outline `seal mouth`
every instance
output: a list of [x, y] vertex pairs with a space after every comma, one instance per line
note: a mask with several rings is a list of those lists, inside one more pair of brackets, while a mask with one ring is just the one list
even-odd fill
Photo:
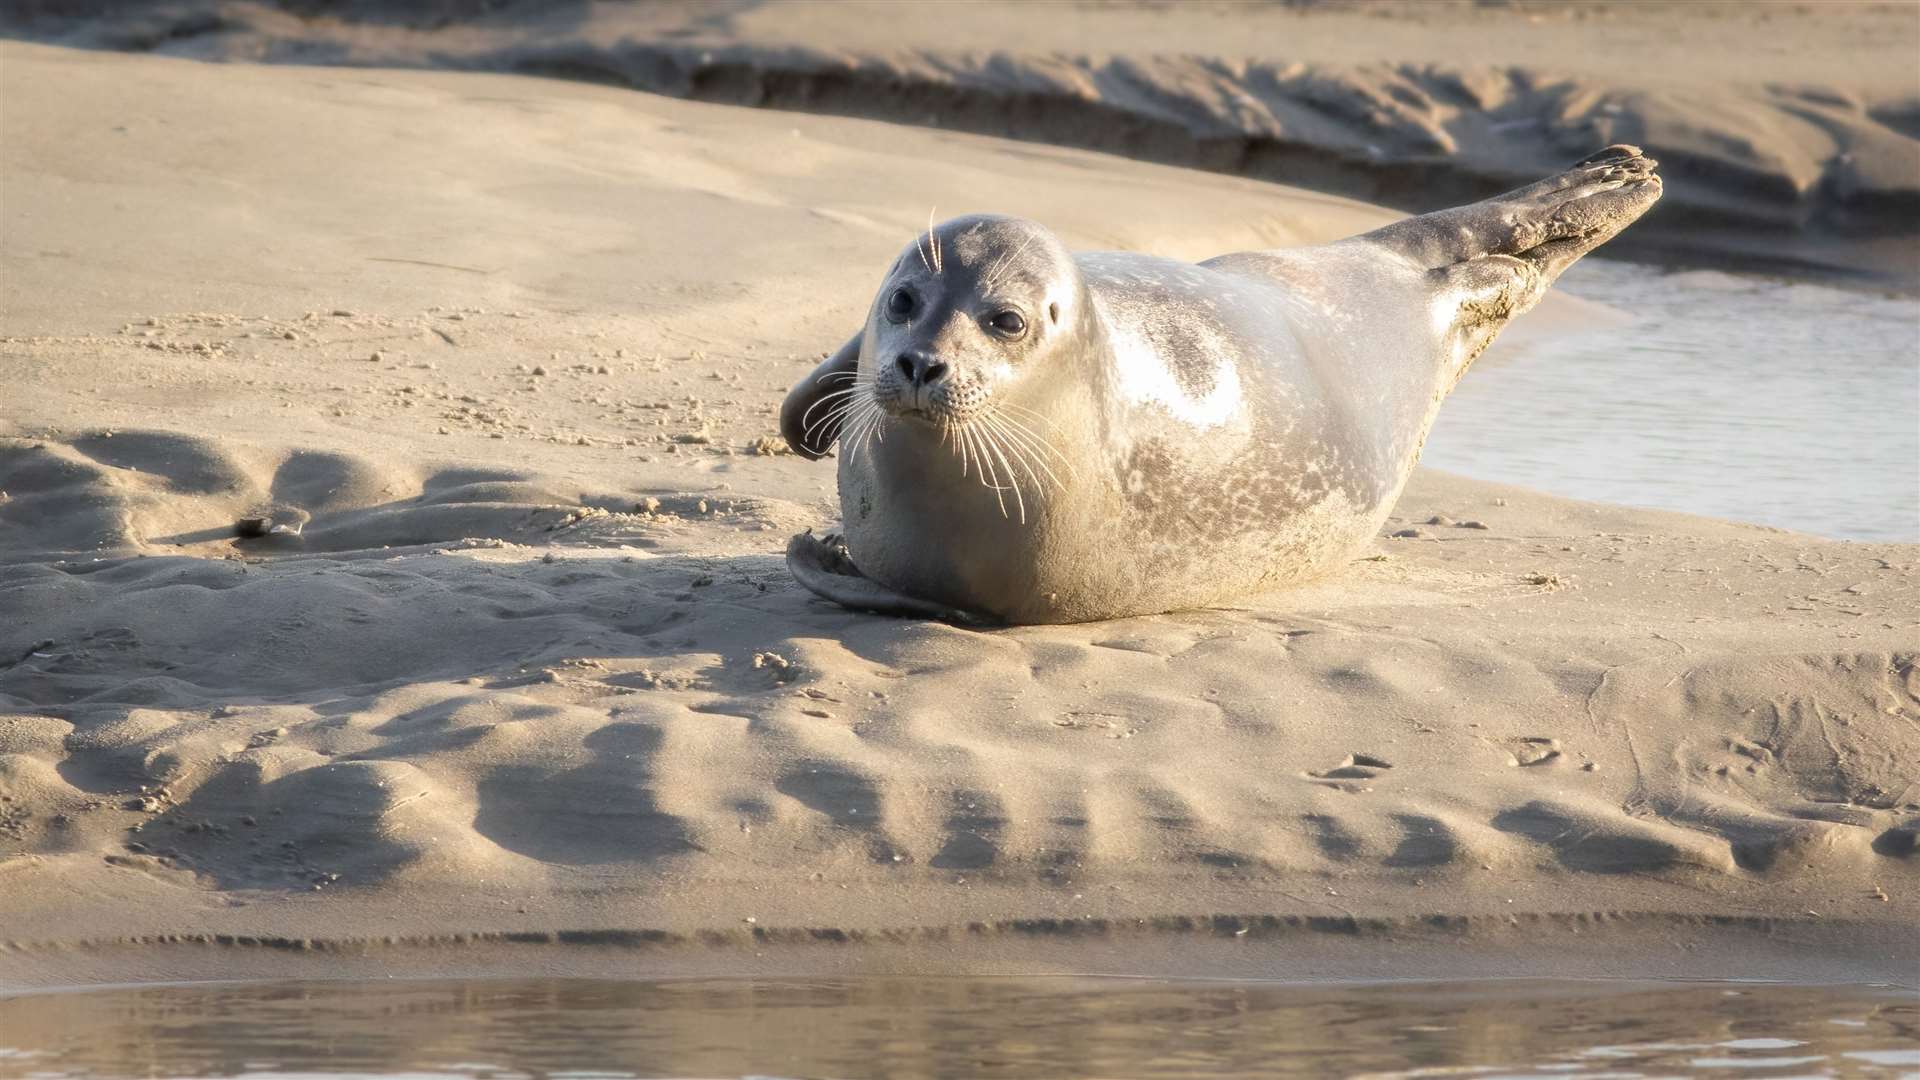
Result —
[[947, 416], [941, 402], [931, 399], [931, 395], [911, 392], [889, 400], [882, 398], [879, 403], [884, 412], [894, 419], [910, 419], [937, 427], [944, 421], [950, 422], [953, 418]]

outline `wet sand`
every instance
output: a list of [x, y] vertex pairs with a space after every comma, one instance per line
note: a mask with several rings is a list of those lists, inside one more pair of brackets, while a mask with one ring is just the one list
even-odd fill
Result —
[[1920, 1064], [1911, 1034], [1920, 1000], [1886, 988], [1699, 983], [1513, 981], [1326, 987], [1264, 983], [1080, 978], [909, 978], [648, 981], [520, 978], [257, 983], [107, 989], [0, 1001], [13, 1023], [0, 1030], [0, 1059], [42, 1077], [107, 1075], [226, 1076], [272, 1067], [280, 1074], [476, 1076], [612, 1074], [622, 1076], [852, 1076], [883, 1072], [926, 1076], [1381, 1077], [1462, 1073], [1598, 1076], [1684, 1075], [1693, 1070], [1800, 1068], [1799, 1075], [1869, 1075], [1868, 1067]]

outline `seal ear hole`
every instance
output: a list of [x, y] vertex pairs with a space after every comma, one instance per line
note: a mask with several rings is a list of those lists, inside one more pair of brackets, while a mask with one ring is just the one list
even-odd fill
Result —
[[1057, 302], [1050, 302], [1047, 309], [1050, 322], [1056, 324], [1059, 322], [1059, 308]]

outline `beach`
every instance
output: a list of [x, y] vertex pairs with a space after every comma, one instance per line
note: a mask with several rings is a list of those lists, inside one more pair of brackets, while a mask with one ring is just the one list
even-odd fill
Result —
[[1651, 218], [1609, 244], [1612, 254], [1679, 265], [1732, 266], [1920, 290], [1920, 79], [1913, 70], [1920, 15], [1912, 4], [1840, 1], [1819, 3], [1402, 0], [1166, 3], [1088, 0], [892, 3], [887, 0], [726, 0], [710, 3], [324, 3], [193, 0], [111, 6], [103, 19], [91, 3], [52, 0], [0, 16], [0, 30], [52, 43], [208, 60], [508, 72], [595, 83], [720, 104], [855, 116], [1088, 149], [1329, 192], [1418, 213], [1474, 201], [1527, 183], [1611, 142], [1647, 146], [1660, 160], [1669, 189]]
[[[1330, 579], [1216, 609], [1082, 625], [984, 631], [856, 614], [822, 604], [791, 580], [780, 555], [790, 534], [836, 521], [831, 462], [803, 462], [780, 443], [775, 412], [788, 387], [861, 323], [882, 269], [928, 221], [986, 209], [1041, 219], [1074, 246], [1190, 257], [1333, 240], [1391, 220], [1399, 210], [1250, 176], [949, 130], [498, 72], [230, 63], [0, 41], [0, 263], [0, 989], [285, 974], [598, 972], [628, 975], [1085, 972], [1302, 978], [1525, 975], [1911, 981], [1920, 964], [1920, 543], [1839, 541], [1731, 521], [1587, 503], [1423, 469], [1372, 549]], [[1766, 248], [1769, 260], [1876, 251], [1876, 281], [1898, 282], [1911, 246], [1806, 229]], [[1912, 137], [1884, 137], [1885, 195], [1845, 204], [1905, 213]], [[1607, 314], [1558, 296], [1519, 323], [1501, 346]], [[1901, 87], [1861, 75], [1857, 114], [1896, 116]], [[1506, 174], [1446, 165], [1463, 192]], [[1729, 236], [1794, 200], [1727, 219]], [[1677, 234], [1708, 236], [1706, 209]]]

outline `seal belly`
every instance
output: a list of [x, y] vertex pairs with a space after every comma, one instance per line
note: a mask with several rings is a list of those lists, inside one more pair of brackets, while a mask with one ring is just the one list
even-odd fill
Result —
[[[1098, 307], [1107, 320], [1120, 410], [1109, 442], [1115, 483], [1123, 495], [1133, 560], [1126, 609], [1144, 611], [1194, 605], [1319, 573], [1370, 538], [1405, 476], [1390, 434], [1395, 410], [1372, 408], [1371, 392], [1352, 399], [1336, 391], [1357, 387], [1346, 352], [1355, 335], [1321, 324], [1322, 308], [1273, 279], [1136, 257], [1097, 257], [1089, 269]], [[1431, 380], [1430, 349], [1417, 356], [1390, 348], [1374, 362], [1423, 367]], [[1402, 389], [1397, 376], [1378, 392], [1388, 398]], [[1329, 387], [1330, 375], [1346, 381]]]

